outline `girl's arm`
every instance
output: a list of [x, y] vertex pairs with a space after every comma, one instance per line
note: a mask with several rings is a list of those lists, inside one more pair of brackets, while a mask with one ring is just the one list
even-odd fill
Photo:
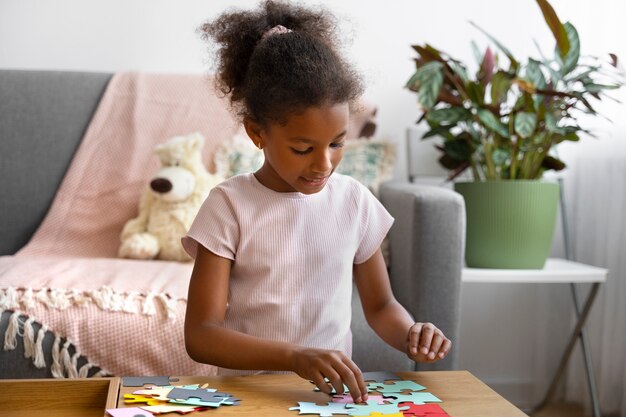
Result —
[[367, 399], [367, 389], [359, 369], [346, 355], [339, 351], [305, 348], [284, 342], [272, 341], [248, 335], [223, 327], [227, 304], [230, 272], [232, 261], [214, 254], [199, 244], [190, 283], [185, 321], [185, 341], [187, 352], [194, 361], [231, 369], [293, 371], [302, 377], [313, 381], [324, 393], [330, 393], [330, 386], [323, 381], [326, 376], [337, 392], [344, 393], [343, 384], [347, 385], [351, 394], [356, 402]]
[[413, 360], [420, 362], [433, 362], [443, 358], [447, 355], [451, 347], [451, 343], [440, 330], [430, 323], [416, 323], [407, 311], [393, 296], [385, 263], [380, 249], [378, 249], [370, 259], [363, 263], [354, 265], [354, 275], [356, 284], [361, 300], [365, 317], [368, 323], [385, 342], [399, 350], [404, 352]]

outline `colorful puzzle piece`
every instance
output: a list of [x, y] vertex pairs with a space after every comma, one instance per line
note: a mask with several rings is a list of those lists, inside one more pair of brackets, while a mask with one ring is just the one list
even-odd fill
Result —
[[441, 417], [450, 416], [437, 404], [429, 404], [419, 405], [411, 403], [403, 403], [399, 404], [410, 408], [407, 410], [403, 411], [405, 417]]
[[171, 383], [179, 380], [178, 378], [174, 378], [167, 376], [141, 376], [137, 377], [122, 377], [122, 383], [124, 387], [138, 387], [143, 386], [149, 384], [160, 386], [167, 386], [171, 385]]
[[438, 402], [442, 402], [439, 398], [428, 392], [412, 392], [411, 394], [405, 395], [406, 394], [393, 393], [385, 394], [384, 397], [389, 400], [393, 398], [393, 403], [411, 403], [421, 405], [427, 403]]
[[403, 391], [421, 391], [427, 388], [410, 380], [402, 380], [400, 381], [394, 381], [390, 383], [368, 383], [368, 391], [377, 391], [384, 394], [387, 393], [400, 393]]
[[299, 406], [289, 408], [289, 410], [299, 410], [299, 414], [317, 414], [323, 417], [330, 417], [336, 414], [350, 415], [350, 410], [347, 409], [345, 404], [337, 403], [330, 403], [321, 406], [314, 403], [308, 402], [298, 402]]
[[384, 371], [378, 371], [374, 372], [363, 372], [363, 380], [368, 381], [382, 383], [388, 380], [403, 380], [399, 376], [392, 372]]
[[379, 404], [375, 401], [369, 399], [366, 404], [346, 404], [345, 406], [350, 412], [348, 413], [352, 416], [369, 416], [371, 413], [375, 412], [383, 414], [395, 414], [399, 413], [405, 409], [409, 407], [400, 407], [396, 404]]
[[155, 417], [151, 412], [144, 410], [140, 408], [132, 407], [126, 408], [106, 409], [107, 413], [114, 417]]
[[124, 394], [124, 403], [128, 404], [135, 403], [145, 403], [148, 405], [159, 405], [166, 404], [168, 401], [162, 401], [149, 396], [130, 394]]
[[[354, 403], [352, 397], [348, 394], [344, 394], [342, 395], [334, 395], [332, 401], [332, 402], [337, 403], [342, 403], [346, 404], [350, 403]], [[384, 404], [384, 400], [383, 396], [377, 395], [368, 395], [368, 400], [377, 401], [379, 405], [380, 404]]]

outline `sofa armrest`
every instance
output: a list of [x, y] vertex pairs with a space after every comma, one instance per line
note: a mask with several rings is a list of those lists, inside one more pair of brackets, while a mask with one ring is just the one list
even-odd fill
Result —
[[[463, 198], [458, 194], [446, 188], [413, 184], [404, 182], [387, 182], [381, 186], [380, 199], [395, 220], [389, 233], [390, 245], [390, 277], [392, 288], [397, 299], [413, 316], [416, 321], [435, 323], [454, 343], [458, 340], [459, 324], [461, 271], [463, 266], [465, 235], [465, 208]], [[458, 356], [456, 346], [447, 358], [432, 365], [417, 364], [416, 369], [443, 370], [455, 369]]]

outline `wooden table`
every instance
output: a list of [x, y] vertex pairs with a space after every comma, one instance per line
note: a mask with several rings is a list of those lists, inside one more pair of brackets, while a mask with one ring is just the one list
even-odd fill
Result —
[[[298, 402], [314, 402], [322, 405], [330, 402], [330, 397], [320, 392], [314, 392], [312, 384], [291, 373], [290, 375], [262, 375], [231, 377], [180, 377], [173, 385], [208, 383], [210, 388], [229, 393], [241, 400], [241, 406], [223, 406], [206, 412], [186, 414], [191, 417], [195, 415], [204, 416], [210, 415], [223, 416], [287, 416], [294, 417], [299, 415], [297, 411], [289, 411], [290, 407], [298, 406]], [[441, 407], [452, 417], [513, 417], [526, 415], [467, 371], [441, 371], [437, 372], [397, 372], [402, 378], [413, 380], [426, 387], [426, 391], [430, 392], [442, 400]], [[137, 404], [123, 404], [123, 395], [141, 389], [137, 387], [124, 387], [120, 384], [118, 407], [131, 407]], [[179, 414], [168, 414], [174, 416]]]

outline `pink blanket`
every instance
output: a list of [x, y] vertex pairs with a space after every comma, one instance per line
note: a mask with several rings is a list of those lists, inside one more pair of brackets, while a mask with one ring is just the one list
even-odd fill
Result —
[[[120, 233], [125, 222], [136, 216], [141, 193], [159, 166], [158, 158], [152, 152], [154, 146], [172, 137], [200, 131], [207, 139], [204, 151], [205, 161], [211, 168], [210, 156], [217, 143], [232, 136], [239, 127], [228, 111], [228, 104], [216, 94], [209, 79], [200, 75], [170, 75], [122, 73], [113, 75], [45, 219], [29, 243], [14, 256], [0, 257], [0, 311], [8, 309], [32, 316], [45, 325], [58, 337], [67, 338], [91, 360], [116, 375], [201, 374], [211, 373], [213, 368], [194, 363], [185, 352], [182, 332], [186, 294], [192, 265], [172, 262], [116, 259]], [[10, 348], [15, 335], [8, 335], [4, 348]], [[66, 369], [67, 376], [74, 373]]]

